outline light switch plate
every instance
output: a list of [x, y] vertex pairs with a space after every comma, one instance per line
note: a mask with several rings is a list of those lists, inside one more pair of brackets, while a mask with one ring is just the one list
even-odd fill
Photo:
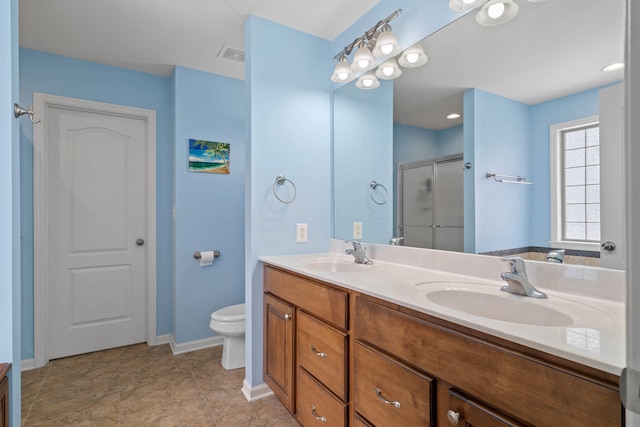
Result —
[[362, 239], [363, 235], [363, 229], [362, 222], [353, 222], [353, 234], [352, 238], [356, 240]]
[[296, 242], [301, 243], [308, 242], [308, 224], [304, 223], [298, 223], [300, 224], [296, 224]]

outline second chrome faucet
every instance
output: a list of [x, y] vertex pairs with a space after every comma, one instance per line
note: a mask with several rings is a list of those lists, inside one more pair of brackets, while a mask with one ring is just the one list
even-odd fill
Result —
[[508, 285], [500, 287], [502, 291], [520, 295], [543, 299], [547, 298], [546, 294], [538, 290], [529, 282], [524, 261], [521, 257], [506, 257], [501, 259], [509, 264], [510, 271], [501, 273], [500, 277], [508, 283]]

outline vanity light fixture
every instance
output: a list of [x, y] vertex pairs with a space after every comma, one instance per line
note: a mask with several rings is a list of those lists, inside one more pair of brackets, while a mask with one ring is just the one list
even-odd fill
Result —
[[458, 113], [451, 113], [446, 116], [447, 119], [452, 120], [460, 118], [462, 116]]
[[615, 62], [617, 63], [613, 63], [606, 66], [601, 69], [602, 72], [611, 72], [620, 70], [624, 69], [624, 62]]
[[398, 61], [400, 65], [406, 68], [413, 68], [418, 67], [425, 64], [429, 60], [425, 53], [421, 45], [418, 43], [404, 50]]
[[338, 83], [342, 82], [345, 83], [352, 81], [355, 77], [354, 73], [352, 69], [347, 60], [345, 55], [343, 55], [336, 66], [332, 75], [331, 80]]
[[351, 66], [354, 71], [367, 71], [372, 69], [375, 67], [376, 63], [375, 59], [372, 54], [365, 40], [361, 40], [356, 51], [354, 55], [353, 62]]
[[368, 90], [374, 89], [380, 86], [380, 83], [372, 71], [368, 71], [359, 77], [355, 84], [359, 89]]
[[514, 18], [517, 14], [519, 9], [517, 5], [511, 0], [488, 0], [481, 8], [476, 16], [476, 21], [480, 24], [486, 26], [494, 26], [503, 24]]
[[377, 37], [374, 48], [372, 52], [373, 55], [378, 58], [388, 58], [396, 55], [401, 52], [401, 48], [398, 42], [396, 37], [393, 33], [389, 24], [387, 23], [380, 28], [380, 33]]
[[385, 80], [389, 80], [394, 79], [398, 77], [403, 73], [399, 66], [395, 58], [391, 58], [386, 61], [379, 66], [375, 71], [375, 76], [381, 79]]

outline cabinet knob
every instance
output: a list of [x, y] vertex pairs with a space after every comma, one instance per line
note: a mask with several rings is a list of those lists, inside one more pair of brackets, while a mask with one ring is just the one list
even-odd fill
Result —
[[311, 407], [311, 412], [313, 416], [314, 416], [316, 420], [321, 422], [326, 424], [327, 420], [324, 416], [320, 416], [316, 411], [315, 407], [312, 404]]
[[458, 425], [461, 415], [459, 412], [456, 412], [450, 409], [447, 413], [447, 419], [451, 425]]

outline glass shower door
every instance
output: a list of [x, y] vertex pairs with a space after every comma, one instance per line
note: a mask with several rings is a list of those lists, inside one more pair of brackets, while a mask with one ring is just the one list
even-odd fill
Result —
[[400, 228], [400, 233], [404, 238], [403, 245], [415, 247], [429, 248], [433, 248], [433, 230], [432, 226], [433, 198], [433, 165], [428, 165], [403, 168], [401, 170], [401, 177], [402, 196], [400, 205], [401, 217], [399, 228]]

